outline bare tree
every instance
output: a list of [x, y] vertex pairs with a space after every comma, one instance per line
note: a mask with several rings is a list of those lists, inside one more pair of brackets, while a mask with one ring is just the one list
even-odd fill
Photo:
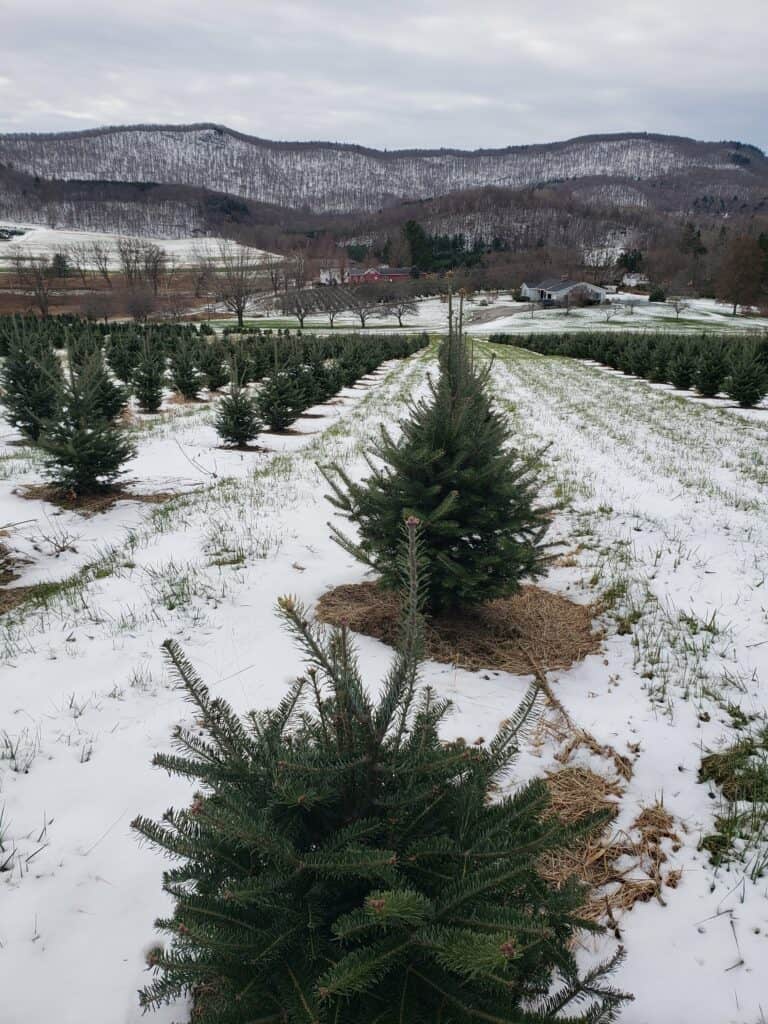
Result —
[[149, 285], [157, 296], [164, 278], [171, 270], [171, 266], [167, 252], [161, 247], [153, 243], [144, 243], [142, 249], [142, 270], [143, 278]]
[[126, 285], [130, 288], [134, 287], [141, 283], [146, 277], [148, 266], [155, 266], [155, 270], [163, 252], [160, 248], [140, 238], [120, 237], [117, 242], [117, 252]]
[[67, 247], [66, 252], [70, 265], [80, 278], [83, 287], [87, 287], [88, 281], [88, 273], [91, 267], [91, 263], [89, 246], [85, 243], [72, 243]]
[[47, 256], [34, 257], [25, 255], [20, 249], [16, 248], [11, 251], [11, 261], [14, 268], [19, 286], [33, 297], [33, 304], [39, 311], [42, 316], [48, 316], [50, 309], [54, 277], [52, 272], [51, 263]]
[[385, 310], [380, 301], [366, 293], [365, 289], [358, 288], [350, 292], [350, 307], [353, 313], [359, 318], [360, 322], [361, 328], [365, 328], [369, 318], [382, 314]]
[[280, 290], [283, 277], [284, 263], [283, 258], [271, 253], [267, 253], [264, 260], [264, 265], [267, 271], [271, 285], [272, 290], [275, 294]]
[[689, 308], [689, 302], [680, 297], [676, 297], [669, 300], [669, 304], [675, 312], [677, 320], [682, 312]]
[[283, 314], [296, 316], [299, 326], [303, 329], [306, 316], [318, 307], [317, 297], [313, 291], [306, 289], [299, 289], [282, 294], [278, 301]]
[[307, 280], [307, 245], [293, 249], [289, 261], [290, 270], [292, 275], [294, 288], [301, 290], [306, 286]]
[[418, 312], [418, 305], [414, 299], [409, 297], [400, 297], [386, 305], [386, 309], [387, 313], [396, 316], [400, 327], [403, 327], [403, 317], [409, 315], [416, 315]]
[[243, 326], [244, 315], [257, 296], [264, 293], [268, 288], [259, 251], [222, 240], [214, 254], [204, 253], [201, 258], [208, 271], [207, 277], [217, 302], [221, 303], [236, 316], [239, 328]]
[[315, 308], [319, 311], [324, 312], [328, 317], [329, 324], [333, 327], [336, 318], [340, 313], [349, 308], [350, 302], [349, 289], [330, 285], [324, 288], [318, 288], [314, 290], [315, 300]]
[[126, 291], [124, 306], [127, 312], [135, 321], [144, 323], [155, 310], [157, 306], [157, 294], [149, 284], [140, 284]]
[[120, 298], [116, 291], [110, 290], [102, 290], [89, 293], [83, 304], [83, 311], [88, 318], [95, 320], [103, 320], [106, 326], [110, 318], [118, 313], [120, 305]]
[[88, 258], [107, 285], [111, 287], [111, 278], [110, 274], [112, 255], [112, 251], [108, 244], [97, 241], [92, 241], [88, 247]]

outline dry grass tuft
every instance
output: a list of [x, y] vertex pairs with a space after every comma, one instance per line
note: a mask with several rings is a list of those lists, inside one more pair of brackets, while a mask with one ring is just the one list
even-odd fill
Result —
[[614, 799], [620, 798], [623, 791], [618, 782], [583, 767], [567, 767], [547, 774], [546, 779], [550, 794], [550, 812], [566, 824], [576, 823], [587, 816], [602, 812], [609, 812], [613, 818], [619, 811]]
[[[427, 619], [425, 634], [426, 657], [470, 670], [497, 669], [516, 674], [530, 674], [533, 661], [546, 669], [569, 668], [573, 663], [600, 649], [602, 635], [593, 629], [594, 607], [575, 603], [562, 596], [528, 584], [512, 597], [495, 600], [457, 615], [433, 616]], [[394, 645], [398, 637], [401, 609], [399, 597], [373, 581], [359, 584], [342, 585], [324, 594], [317, 603], [316, 616], [321, 621], [335, 625], [345, 625], [354, 631]]]
[[[573, 877], [586, 886], [589, 894], [581, 912], [584, 919], [611, 923], [616, 928], [616, 913], [629, 911], [638, 903], [655, 898], [663, 905], [662, 887], [676, 888], [682, 876], [681, 870], [662, 870], [668, 858], [662, 844], [663, 839], [671, 840], [673, 850], [679, 849], [680, 840], [674, 830], [674, 818], [659, 804], [642, 810], [628, 832], [618, 831], [611, 835], [594, 831], [572, 847], [548, 853], [539, 862], [539, 873], [550, 884], [560, 888]], [[584, 768], [567, 767], [548, 775], [547, 780], [552, 799], [551, 812], [565, 823], [574, 823], [601, 812], [615, 818], [623, 789], [621, 783]]]

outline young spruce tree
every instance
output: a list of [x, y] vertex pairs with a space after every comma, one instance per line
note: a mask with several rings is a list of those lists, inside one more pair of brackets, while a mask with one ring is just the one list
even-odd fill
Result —
[[757, 405], [765, 396], [768, 389], [768, 374], [759, 346], [753, 343], [743, 343], [735, 348], [731, 359], [730, 370], [726, 385], [727, 394], [742, 407], [747, 408]]
[[145, 1010], [185, 995], [192, 997], [194, 1024], [556, 1024], [565, 1011], [569, 1024], [609, 1024], [627, 998], [604, 980], [622, 954], [580, 976], [573, 950], [581, 930], [601, 930], [578, 916], [584, 894], [574, 882], [557, 889], [542, 882], [536, 866], [544, 853], [563, 848], [601, 822], [566, 827], [548, 814], [548, 788], [540, 778], [511, 793], [498, 789], [517, 753], [520, 729], [536, 705], [535, 688], [488, 745], [441, 740], [440, 728], [450, 703], [418, 684], [421, 633], [415, 521], [409, 521], [409, 577], [400, 645], [377, 700], [365, 687], [347, 632], [322, 633], [293, 598], [280, 599], [280, 613], [302, 649], [308, 668], [275, 710], [253, 712], [242, 721], [221, 698], [213, 698], [173, 640], [164, 645], [170, 662], [195, 709], [195, 727], [175, 730], [176, 754], [157, 754], [153, 762], [167, 772], [199, 781], [201, 788], [187, 810], [170, 809], [158, 823], [139, 816], [132, 825], [151, 844], [181, 863], [164, 873], [164, 889], [176, 903], [172, 915], [157, 922], [171, 942], [148, 955], [156, 977], [139, 996]]
[[259, 414], [273, 432], [287, 429], [301, 414], [307, 406], [304, 389], [301, 380], [294, 371], [290, 370], [275, 370], [263, 379], [257, 399], [257, 406]]
[[431, 395], [414, 403], [397, 440], [384, 428], [372, 453], [378, 461], [368, 460], [372, 475], [358, 484], [336, 465], [325, 473], [332, 490], [331, 502], [359, 527], [359, 543], [354, 543], [332, 526], [333, 535], [343, 548], [378, 572], [385, 587], [398, 586], [397, 557], [403, 518], [414, 515], [422, 524], [424, 551], [430, 567], [426, 606], [430, 612], [450, 611], [516, 592], [522, 579], [540, 575], [546, 563], [543, 540], [548, 524], [548, 510], [536, 504], [537, 484], [533, 460], [523, 457], [514, 447], [509, 422], [493, 405], [488, 386], [490, 363], [482, 370], [475, 366], [459, 325], [455, 329], [450, 315], [451, 329], [439, 352], [439, 379], [431, 384]]
[[54, 416], [58, 405], [62, 379], [61, 363], [47, 335], [42, 330], [28, 329], [20, 323], [8, 332], [7, 354], [0, 372], [0, 387], [2, 391], [2, 400], [9, 423], [19, 429], [25, 437], [34, 442], [38, 440], [44, 421]]
[[60, 394], [58, 410], [54, 417], [44, 423], [38, 444], [48, 457], [47, 474], [58, 487], [78, 495], [91, 494], [109, 488], [120, 474], [124, 463], [135, 454], [135, 447], [123, 431], [103, 415], [103, 359], [100, 353], [95, 353], [78, 368], [69, 365]]
[[154, 413], [159, 410], [162, 402], [166, 373], [166, 355], [161, 341], [145, 336], [133, 378], [133, 389], [140, 408], [143, 412]]
[[198, 342], [198, 356], [199, 368], [203, 376], [206, 388], [212, 392], [218, 390], [230, 381], [230, 375], [226, 364], [227, 358], [227, 348], [224, 342], [215, 337], [210, 339], [204, 338]]
[[218, 402], [215, 420], [215, 429], [225, 444], [237, 447], [245, 447], [263, 431], [264, 424], [260, 417], [256, 398], [248, 390], [237, 383], [237, 368], [233, 365], [229, 391]]
[[704, 337], [702, 343], [694, 377], [695, 384], [698, 391], [704, 397], [716, 397], [722, 389], [728, 370], [728, 364], [725, 347], [718, 339]]
[[177, 339], [170, 355], [170, 369], [171, 379], [174, 389], [185, 398], [192, 400], [196, 400], [203, 385], [203, 380], [199, 365], [200, 354], [197, 339], [183, 337]]

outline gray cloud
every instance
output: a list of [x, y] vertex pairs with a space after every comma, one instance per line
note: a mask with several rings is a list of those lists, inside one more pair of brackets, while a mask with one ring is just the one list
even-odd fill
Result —
[[736, 138], [763, 146], [768, 145], [765, 0], [733, 0], [726, 6], [711, 0], [651, 0], [624, 7], [607, 0], [479, 0], [473, 4], [451, 0], [391, 0], [390, 4], [365, 6], [351, 0], [184, 0], [134, 0], [129, 4], [75, 0], [66, 6], [55, 0], [0, 0], [0, 131], [70, 130], [107, 124], [216, 121], [251, 134], [280, 139], [330, 139], [386, 148], [456, 146], [469, 148], [548, 141], [587, 133], [635, 130], [668, 132], [709, 139]]

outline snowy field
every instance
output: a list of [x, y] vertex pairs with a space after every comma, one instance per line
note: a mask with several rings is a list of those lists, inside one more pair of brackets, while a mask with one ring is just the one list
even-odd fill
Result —
[[[0, 221], [0, 228], [12, 228], [25, 231], [23, 235], [13, 237], [7, 241], [0, 240], [0, 269], [9, 263], [14, 250], [30, 257], [50, 256], [72, 245], [86, 245], [96, 242], [112, 251], [110, 265], [116, 268], [120, 265], [116, 252], [116, 243], [121, 236], [115, 234], [57, 229]], [[193, 238], [177, 239], [141, 238], [144, 242], [158, 244], [179, 266], [189, 265], [195, 262], [201, 253], [215, 255], [219, 245], [226, 240], [215, 238]], [[226, 243], [237, 247], [237, 243]]]
[[[164, 860], [137, 842], [128, 825], [137, 812], [157, 819], [169, 805], [189, 802], [192, 789], [150, 767], [153, 752], [168, 748], [173, 725], [191, 720], [190, 710], [163, 667], [158, 647], [167, 636], [178, 640], [212, 689], [240, 710], [275, 705], [301, 667], [300, 657], [273, 614], [276, 597], [291, 592], [311, 605], [329, 587], [363, 579], [362, 569], [330, 541], [326, 523], [332, 512], [317, 465], [340, 460], [355, 477], [365, 472], [362, 456], [382, 422], [393, 423], [434, 366], [433, 349], [389, 365], [298, 424], [299, 435], [263, 438], [271, 454], [220, 451], [206, 406], [174, 406], [161, 418], [135, 426], [140, 450], [128, 473], [137, 491], [179, 491], [174, 503], [153, 506], [124, 502], [91, 519], [17, 496], [13, 488], [41, 480], [37, 456], [0, 429], [0, 523], [18, 523], [5, 541], [29, 560], [15, 585], [58, 580], [36, 603], [0, 620], [0, 808], [8, 866], [0, 876], [0, 1016], [1, 1024], [138, 1024], [137, 989], [147, 980], [143, 956], [156, 939], [152, 920], [169, 909], [159, 887]], [[759, 1024], [768, 1010], [768, 881], [748, 877], [755, 850], [738, 867], [714, 869], [698, 845], [721, 807], [707, 785], [696, 782], [702, 752], [734, 738], [732, 705], [747, 714], [764, 711], [768, 666], [768, 496], [768, 409], [742, 414], [724, 402], [708, 403], [573, 360], [554, 360], [499, 346], [492, 380], [501, 404], [519, 427], [525, 448], [549, 446], [543, 462], [548, 495], [565, 503], [552, 528], [567, 552], [543, 584], [584, 603], [612, 593], [602, 620], [607, 632], [604, 650], [549, 680], [572, 721], [633, 761], [616, 824], [621, 829], [660, 800], [674, 817], [681, 848], [668, 851], [668, 868], [682, 871], [679, 884], [618, 919], [628, 958], [614, 982], [637, 997], [621, 1014], [621, 1024]], [[448, 726], [454, 736], [489, 736], [516, 706], [531, 679], [500, 673], [464, 671], [429, 663], [422, 677], [457, 705]], [[548, 735], [531, 738], [517, 765], [518, 780], [557, 766], [558, 741]], [[388, 663], [388, 648], [363, 637], [358, 643], [366, 679], [378, 681]], [[608, 773], [604, 758], [580, 750], [574, 762]], [[151, 1016], [159, 1024], [186, 1019], [178, 1006]], [[598, 940], [601, 954], [616, 946], [611, 934]], [[432, 299], [423, 314], [437, 317], [442, 304]]]
[[[484, 336], [498, 332], [527, 334], [536, 332], [594, 330], [630, 330], [649, 329], [679, 332], [710, 330], [726, 333], [737, 331], [768, 331], [768, 318], [731, 316], [729, 307], [709, 299], [692, 299], [678, 317], [671, 303], [649, 303], [647, 297], [623, 293], [611, 296], [611, 306], [573, 309], [567, 313], [561, 309], [535, 309], [532, 317], [526, 304], [516, 303], [510, 293], [494, 293], [493, 297], [479, 293], [465, 302], [465, 320], [469, 331]], [[395, 316], [377, 317], [369, 319], [367, 329], [391, 328], [396, 329], [438, 331], [447, 329], [448, 304], [439, 297], [431, 297], [417, 301], [417, 313], [405, 315], [401, 329]], [[337, 327], [360, 329], [360, 319], [351, 312], [337, 315], [335, 322]], [[307, 329], [328, 329], [328, 316], [319, 314], [308, 316], [304, 322]], [[270, 311], [265, 313], [271, 323], [296, 326], [295, 317], [283, 317]]]

